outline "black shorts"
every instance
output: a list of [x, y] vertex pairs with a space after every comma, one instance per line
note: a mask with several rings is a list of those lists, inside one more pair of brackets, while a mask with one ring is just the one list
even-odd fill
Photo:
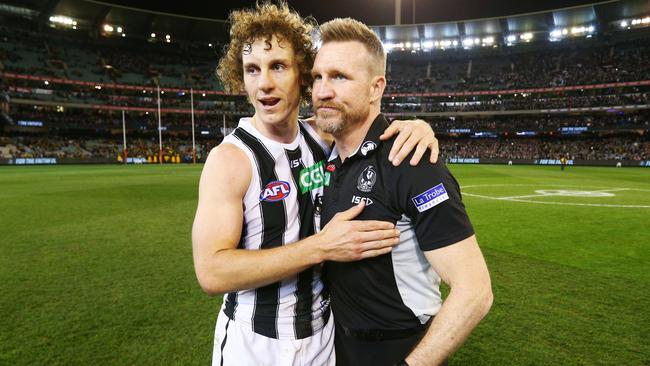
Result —
[[415, 347], [426, 333], [427, 327], [414, 331], [410, 336], [393, 339], [363, 339], [348, 333], [341, 325], [337, 323], [335, 317], [335, 340], [336, 366], [393, 366], [404, 359]]

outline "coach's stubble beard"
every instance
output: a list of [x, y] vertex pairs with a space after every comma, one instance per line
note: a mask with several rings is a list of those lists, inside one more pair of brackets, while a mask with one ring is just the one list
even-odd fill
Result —
[[323, 131], [336, 137], [355, 125], [361, 123], [366, 120], [369, 114], [369, 107], [365, 108], [350, 109], [342, 104], [330, 101], [319, 102], [314, 105], [314, 111], [317, 126]]

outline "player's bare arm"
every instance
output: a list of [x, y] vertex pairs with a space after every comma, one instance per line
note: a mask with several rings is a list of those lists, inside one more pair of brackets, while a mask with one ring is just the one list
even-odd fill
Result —
[[451, 290], [424, 337], [412, 352], [406, 358], [406, 362], [412, 366], [431, 366], [440, 364], [462, 345], [472, 331], [488, 312], [491, 306], [493, 298], [489, 273], [474, 235], [455, 244], [435, 250], [425, 252], [425, 256], [442, 280], [450, 286]]
[[[389, 154], [389, 160], [397, 167], [410, 153], [414, 151], [413, 156], [409, 163], [414, 166], [418, 164], [424, 155], [427, 149], [431, 149], [429, 161], [434, 164], [437, 161], [439, 153], [439, 144], [434, 132], [428, 122], [419, 119], [415, 120], [394, 120], [379, 138], [383, 140], [386, 140], [397, 134], [397, 136]], [[315, 118], [311, 117], [305, 121], [318, 132], [319, 136], [330, 146], [334, 143], [334, 139], [332, 135], [319, 129], [315, 122]]]
[[243, 221], [243, 211], [242, 202], [251, 181], [251, 165], [245, 153], [231, 144], [222, 144], [210, 153], [203, 170], [199, 187], [199, 201], [192, 231], [193, 253], [196, 275], [201, 286], [206, 293], [214, 295], [241, 289], [261, 287], [288, 277], [325, 260], [348, 261], [357, 260], [387, 253], [398, 241], [399, 233], [392, 223], [377, 221], [351, 221], [364, 207], [358, 206], [342, 213], [319, 233], [295, 243], [272, 249], [256, 250], [237, 249], [241, 234]]
[[397, 134], [393, 145], [389, 154], [389, 159], [396, 167], [413, 151], [413, 155], [409, 162], [413, 167], [418, 164], [428, 149], [430, 149], [430, 153], [429, 162], [434, 163], [438, 160], [439, 148], [437, 137], [428, 122], [419, 119], [415, 120], [394, 120], [379, 138], [383, 140], [386, 140]]

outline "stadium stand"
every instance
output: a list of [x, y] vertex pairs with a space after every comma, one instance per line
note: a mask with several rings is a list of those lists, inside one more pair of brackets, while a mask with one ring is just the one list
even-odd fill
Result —
[[[495, 42], [488, 47], [471, 47], [460, 37], [455, 45], [441, 41], [436, 49], [427, 50], [386, 43], [389, 53], [387, 69], [388, 87], [382, 102], [384, 111], [392, 118], [422, 118], [430, 122], [440, 139], [443, 157], [487, 159], [493, 162], [505, 162], [513, 159], [528, 163], [533, 159], [555, 159], [565, 155], [584, 162], [627, 161], [629, 165], [650, 159], [649, 127], [650, 89], [650, 33], [645, 26], [629, 30], [610, 24], [595, 31], [582, 27], [583, 36], [563, 39], [549, 39], [512, 44], [511, 36], [502, 33], [504, 42]], [[0, 157], [7, 162], [26, 157], [54, 157], [75, 162], [117, 162], [123, 151], [122, 132], [122, 113], [124, 109], [129, 156], [153, 159], [162, 146], [165, 156], [179, 156], [178, 162], [192, 161], [192, 119], [195, 125], [199, 161], [229, 132], [239, 118], [253, 113], [244, 95], [225, 93], [213, 72], [223, 44], [162, 40], [162, 36], [116, 37], [98, 32], [79, 32], [52, 24], [45, 26], [37, 21], [0, 12], [0, 94], [5, 109], [0, 137]], [[162, 138], [158, 137], [158, 86], [160, 90]], [[302, 115], [310, 115], [307, 106]]]

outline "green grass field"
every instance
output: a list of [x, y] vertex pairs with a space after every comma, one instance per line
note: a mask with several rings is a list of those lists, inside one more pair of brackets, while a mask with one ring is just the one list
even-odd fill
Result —
[[[201, 166], [50, 166], [46, 167], [0, 167], [0, 365], [206, 365], [210, 363], [215, 319], [221, 300], [203, 295], [195, 279], [191, 254], [190, 230], [197, 198], [197, 187]], [[558, 167], [490, 166], [454, 166], [450, 167], [463, 187], [464, 199], [492, 274], [495, 301], [490, 313], [465, 344], [450, 360], [450, 365], [650, 365], [650, 169], [570, 167], [562, 173]]]

